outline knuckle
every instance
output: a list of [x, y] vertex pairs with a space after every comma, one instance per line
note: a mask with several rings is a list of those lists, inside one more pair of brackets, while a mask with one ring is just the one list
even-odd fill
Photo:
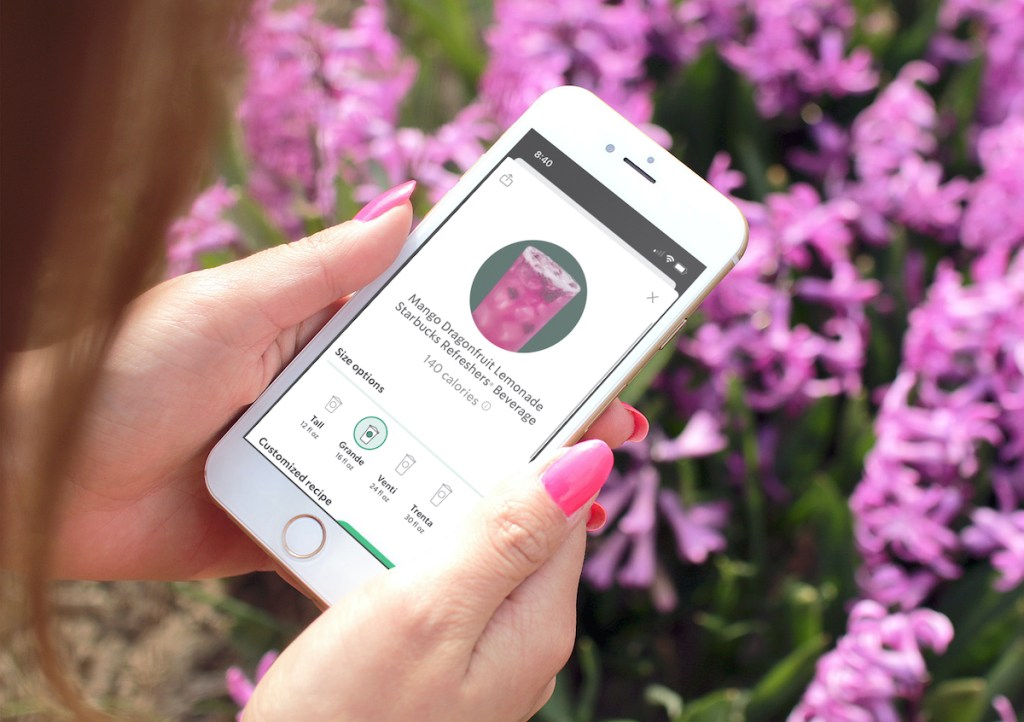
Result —
[[539, 566], [549, 557], [552, 543], [552, 533], [545, 517], [529, 504], [518, 500], [503, 500], [495, 513], [494, 542], [498, 552], [515, 568]]

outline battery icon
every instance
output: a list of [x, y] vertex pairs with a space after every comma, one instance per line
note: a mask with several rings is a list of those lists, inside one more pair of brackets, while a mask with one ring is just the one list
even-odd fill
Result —
[[681, 274], [686, 274], [687, 270], [682, 264], [676, 263], [674, 267], [677, 272]]

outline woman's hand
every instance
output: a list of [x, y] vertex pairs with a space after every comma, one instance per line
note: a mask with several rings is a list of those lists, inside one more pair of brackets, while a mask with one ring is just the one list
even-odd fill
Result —
[[[382, 273], [398, 253], [411, 224], [410, 183], [373, 200], [356, 220], [288, 245], [277, 247], [225, 266], [172, 279], [144, 294], [131, 306], [106, 363], [97, 396], [86, 417], [83, 444], [73, 463], [71, 483], [63, 486], [54, 573], [62, 577], [101, 579], [131, 578], [182, 579], [227, 575], [272, 568], [269, 559], [210, 499], [203, 480], [204, 462], [214, 442], [336, 311], [340, 300]], [[592, 427], [590, 435], [616, 445], [645, 431], [643, 416], [616, 403]], [[26, 404], [31, 402], [31, 380], [25, 384]]]
[[244, 722], [271, 722], [279, 720], [416, 720], [420, 722], [498, 722], [527, 719], [545, 703], [553, 691], [556, 673], [563, 667], [574, 646], [576, 596], [585, 545], [584, 523], [593, 499], [612, 467], [612, 453], [602, 441], [578, 443], [544, 470], [543, 465], [485, 498], [459, 535], [431, 548], [421, 563], [402, 566], [381, 575], [325, 612], [284, 651], [260, 682], [243, 715]]

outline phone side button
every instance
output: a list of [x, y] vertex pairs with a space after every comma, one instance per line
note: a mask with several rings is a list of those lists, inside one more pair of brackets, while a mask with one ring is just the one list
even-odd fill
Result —
[[307, 559], [313, 557], [323, 549], [326, 539], [326, 531], [321, 520], [309, 515], [299, 515], [288, 521], [282, 533], [282, 540], [285, 551], [291, 556], [297, 559]]
[[674, 339], [679, 332], [687, 322], [689, 318], [684, 318], [666, 337], [663, 342], [659, 345], [658, 350], [664, 349], [667, 344], [673, 339]]

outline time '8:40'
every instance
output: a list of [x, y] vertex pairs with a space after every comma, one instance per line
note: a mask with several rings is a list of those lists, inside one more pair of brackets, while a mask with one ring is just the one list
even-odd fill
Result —
[[535, 159], [539, 160], [545, 166], [550, 168], [553, 164], [553, 159], [543, 154], [544, 152], [537, 150], [534, 155]]

